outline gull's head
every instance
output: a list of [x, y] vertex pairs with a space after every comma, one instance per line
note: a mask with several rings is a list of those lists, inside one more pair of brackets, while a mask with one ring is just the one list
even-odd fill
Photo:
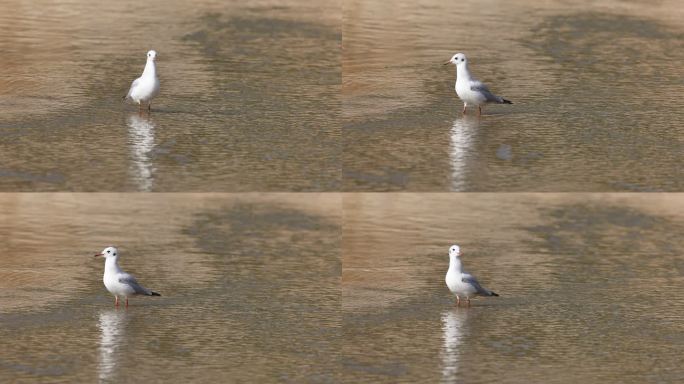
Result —
[[118, 251], [116, 247], [110, 246], [106, 248], [100, 253], [93, 256], [98, 257], [105, 257], [103, 258], [117, 257], [118, 255]]
[[462, 53], [457, 53], [452, 56], [452, 58], [447, 62], [443, 64], [446, 65], [451, 63], [457, 66], [464, 64], [468, 63], [467, 62], [466, 56]]
[[148, 60], [152, 60], [154, 61], [156, 57], [156, 51], [152, 50], [150, 50], [149, 52], [148, 50], [147, 56]]
[[449, 254], [450, 258], [458, 257], [462, 254], [458, 245], [452, 245], [449, 249]]

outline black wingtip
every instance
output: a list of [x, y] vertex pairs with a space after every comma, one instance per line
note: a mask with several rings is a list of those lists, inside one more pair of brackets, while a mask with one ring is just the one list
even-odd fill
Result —
[[152, 291], [151, 291], [151, 296], [160, 296], [162, 295], [156, 292]]
[[493, 296], [499, 297], [499, 294], [498, 294], [494, 292], [490, 292], [492, 297]]
[[504, 99], [502, 98], [504, 104], [513, 104], [510, 100]]

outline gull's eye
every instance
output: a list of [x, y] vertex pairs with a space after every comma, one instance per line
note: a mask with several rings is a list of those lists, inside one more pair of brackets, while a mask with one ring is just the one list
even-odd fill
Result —
[[107, 253], [111, 253], [110, 249], [109, 251], [108, 249]]

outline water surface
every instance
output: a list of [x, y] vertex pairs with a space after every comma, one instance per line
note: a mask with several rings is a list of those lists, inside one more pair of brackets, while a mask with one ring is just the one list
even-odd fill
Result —
[[[341, 176], [339, 103], [341, 72], [339, 61], [341, 12], [339, 3], [326, 1], [313, 4], [297, 0], [284, 2], [162, 1], [96, 3], [77, 0], [66, 2], [39, 1], [26, 5], [0, 0], [0, 51], [0, 109], [0, 191], [325, 191], [338, 188]], [[162, 93], [154, 100], [152, 114], [138, 115], [137, 107], [120, 102], [132, 81], [142, 73], [147, 50], [155, 48]]]
[[[684, 300], [676, 293], [684, 290], [684, 196], [659, 194], [422, 194], [351, 194], [344, 197], [342, 300], [342, 369], [344, 382], [380, 382], [509, 383], [532, 382], [567, 383], [672, 383], [684, 380], [684, 335], [680, 329], [684, 316]], [[455, 300], [443, 281], [448, 265], [448, 247], [455, 242], [462, 246], [464, 268], [501, 297], [474, 299], [470, 308], [455, 306]]]
[[[684, 117], [678, 101], [684, 96], [681, 72], [684, 10], [679, 2], [572, 2], [500, 1], [488, 2], [398, 1], [349, 1], [344, 8], [343, 37], [344, 191], [679, 191], [684, 188], [682, 127]], [[513, 105], [486, 106], [483, 118], [461, 115], [462, 104], [454, 93], [455, 67], [441, 65], [456, 52], [467, 53], [473, 74], [489, 85], [492, 91], [514, 101]]]
[[[0, 196], [0, 237], [2, 241], [0, 280], [0, 382], [224, 382], [227, 378], [239, 382], [333, 382], [339, 370], [340, 292], [340, 198], [334, 195], [236, 194], [7, 194]], [[114, 307], [114, 300], [102, 284], [103, 261], [91, 256], [112, 243], [121, 251], [120, 266], [162, 297], [131, 297], [129, 309]]]

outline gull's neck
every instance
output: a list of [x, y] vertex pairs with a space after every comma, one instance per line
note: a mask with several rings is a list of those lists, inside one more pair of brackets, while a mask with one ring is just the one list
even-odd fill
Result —
[[149, 58], [148, 58], [143, 72], [141, 76], [142, 77], [156, 77], [156, 67], [153, 59]]
[[456, 71], [457, 73], [457, 77], [456, 81], [468, 81], [472, 80], [472, 78], [468, 68], [467, 63], [462, 63], [464, 64], [457, 65]]
[[105, 268], [104, 273], [105, 275], [110, 274], [117, 274], [122, 272], [122, 271], [118, 265], [118, 257], [107, 257], [105, 261]]
[[462, 264], [459, 257], [450, 257], [450, 261], [449, 268], [447, 273], [455, 273], [459, 274], [462, 273]]

